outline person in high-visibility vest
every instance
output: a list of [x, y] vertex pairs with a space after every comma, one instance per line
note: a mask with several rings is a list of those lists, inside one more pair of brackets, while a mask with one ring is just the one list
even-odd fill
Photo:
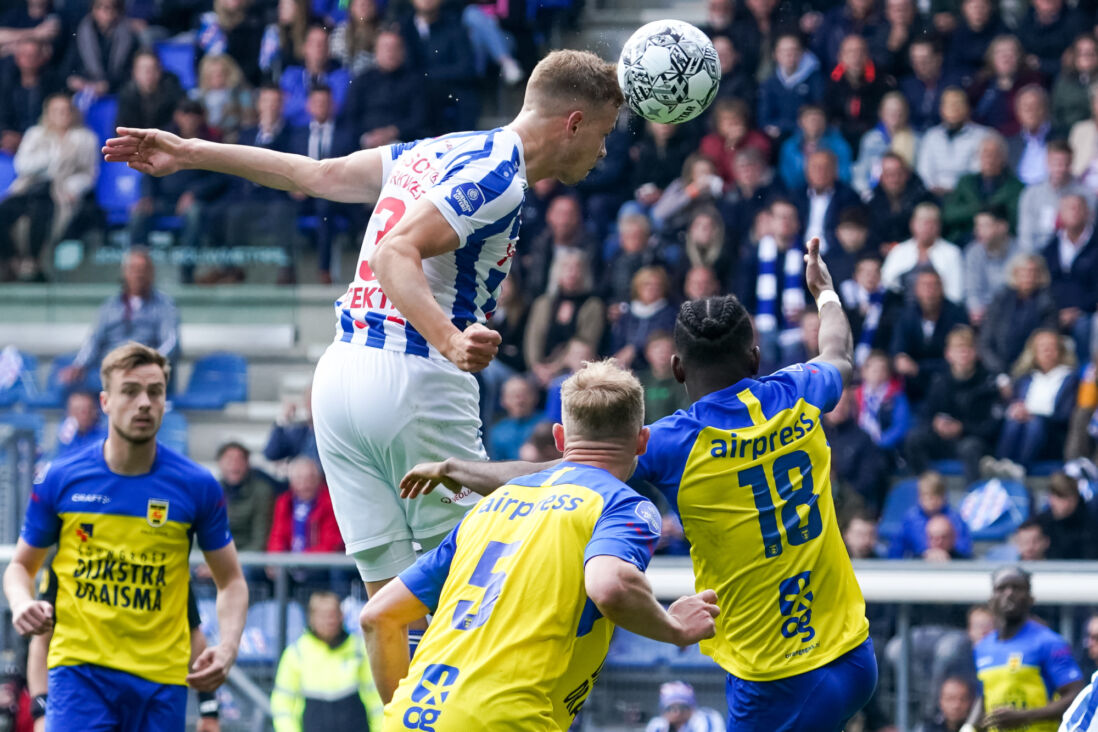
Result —
[[278, 667], [271, 702], [276, 732], [331, 732], [335, 730], [381, 730], [382, 702], [375, 687], [361, 637], [350, 635], [345, 631], [339, 597], [331, 592], [322, 591], [311, 594], [308, 609], [308, 629], [301, 637], [285, 649]]

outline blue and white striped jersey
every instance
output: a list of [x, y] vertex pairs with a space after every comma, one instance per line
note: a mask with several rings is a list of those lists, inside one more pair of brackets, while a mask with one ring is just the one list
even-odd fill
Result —
[[461, 331], [474, 322], [485, 322], [495, 308], [499, 287], [511, 267], [520, 224], [520, 213], [526, 189], [526, 171], [520, 136], [508, 127], [487, 131], [459, 133], [390, 146], [384, 150], [383, 187], [364, 235], [355, 278], [346, 292], [335, 303], [337, 319], [336, 340], [439, 359], [443, 358], [386, 298], [369, 265], [371, 257], [414, 201], [425, 197], [434, 204], [459, 236], [459, 249], [423, 261], [423, 268], [434, 298]]
[[1079, 693], [1063, 717], [1059, 732], [1098, 732], [1098, 692], [1095, 687], [1098, 683], [1098, 671], [1091, 677], [1091, 683]]

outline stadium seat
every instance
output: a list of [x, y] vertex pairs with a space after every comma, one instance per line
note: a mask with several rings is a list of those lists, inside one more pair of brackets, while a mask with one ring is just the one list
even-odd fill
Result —
[[0, 201], [4, 198], [9, 187], [16, 177], [14, 166], [13, 159], [9, 154], [0, 152]]
[[959, 460], [940, 460], [931, 462], [931, 468], [944, 476], [959, 476], [963, 475], [963, 463]]
[[227, 403], [235, 401], [247, 401], [247, 363], [243, 357], [235, 353], [221, 352], [207, 355], [196, 362], [185, 392], [174, 400], [175, 407], [182, 409], [206, 409], [213, 410], [222, 409]]
[[115, 123], [117, 116], [118, 105], [117, 98], [113, 96], [104, 96], [94, 102], [85, 115], [85, 123], [98, 137], [100, 144], [104, 143], [109, 138], [115, 136]]
[[123, 226], [128, 222], [131, 209], [141, 197], [141, 173], [125, 165], [112, 163], [101, 165], [96, 186], [96, 198], [106, 216], [108, 225], [114, 227]]
[[164, 70], [176, 74], [184, 90], [189, 90], [195, 87], [197, 82], [195, 67], [195, 53], [193, 45], [189, 43], [167, 42], [161, 42], [156, 45], [157, 54]]
[[972, 541], [1003, 541], [1013, 533], [1030, 515], [1031, 496], [1023, 483], [994, 478], [973, 484], [962, 501], [960, 513], [970, 528]]
[[1028, 477], [1047, 477], [1063, 469], [1063, 462], [1054, 460], [1046, 460], [1034, 463], [1027, 471]]
[[917, 483], [916, 479], [909, 479], [896, 484], [888, 491], [878, 528], [878, 534], [881, 540], [887, 543], [895, 539], [900, 533], [904, 516], [911, 507], [916, 505], [918, 496]]
[[9, 407], [17, 403], [25, 402], [29, 398], [35, 397], [39, 392], [36, 377], [36, 372], [38, 364], [36, 357], [30, 354], [21, 352], [13, 346], [9, 346], [0, 351], [0, 408]]
[[66, 368], [71, 365], [76, 355], [75, 351], [55, 357], [51, 363], [45, 387], [36, 395], [27, 399], [26, 404], [30, 407], [44, 409], [55, 409], [62, 408], [69, 393], [79, 390], [97, 392], [101, 390], [101, 382], [98, 370], [92, 369], [87, 371], [82, 382], [75, 384], [61, 384], [61, 372]]
[[183, 455], [188, 455], [188, 423], [186, 417], [179, 410], [173, 410], [165, 412], [157, 440], [169, 448]]

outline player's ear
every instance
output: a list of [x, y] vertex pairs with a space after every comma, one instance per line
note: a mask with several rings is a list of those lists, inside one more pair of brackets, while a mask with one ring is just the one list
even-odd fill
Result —
[[563, 425], [559, 423], [555, 423], [552, 429], [555, 445], [558, 451], [562, 453], [564, 452], [565, 444], [565, 434]]
[[647, 427], [643, 427], [639, 433], [637, 438], [636, 455], [640, 456], [646, 453], [648, 443], [650, 436], [650, 429]]
[[760, 349], [758, 345], [753, 345], [749, 355], [749, 375], [754, 376], [758, 374], [760, 368], [761, 354]]
[[681, 384], [684, 384], [686, 380], [686, 374], [683, 362], [679, 355], [677, 353], [673, 354], [671, 363], [672, 373], [676, 381]]
[[579, 127], [584, 118], [584, 114], [582, 110], [575, 110], [570, 113], [567, 119], [567, 129], [570, 136], [575, 136], [578, 132]]
[[101, 411], [105, 414], [109, 414], [108, 405], [108, 393], [105, 387], [99, 394], [99, 400]]

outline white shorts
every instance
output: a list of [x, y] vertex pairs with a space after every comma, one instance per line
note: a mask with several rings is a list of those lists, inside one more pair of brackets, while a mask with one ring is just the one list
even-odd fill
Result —
[[399, 480], [417, 463], [454, 457], [469, 460], [487, 460], [481, 437], [478, 385], [474, 377], [448, 362], [337, 341], [328, 347], [316, 367], [312, 392], [312, 410], [316, 439], [335, 513], [348, 555], [397, 543], [407, 546], [402, 552], [376, 552], [382, 566], [367, 566], [356, 556], [365, 581], [390, 579], [413, 562], [412, 541], [433, 545], [439, 536], [450, 531], [479, 497], [465, 489], [457, 496], [441, 486], [429, 495], [408, 501], [399, 497]]

